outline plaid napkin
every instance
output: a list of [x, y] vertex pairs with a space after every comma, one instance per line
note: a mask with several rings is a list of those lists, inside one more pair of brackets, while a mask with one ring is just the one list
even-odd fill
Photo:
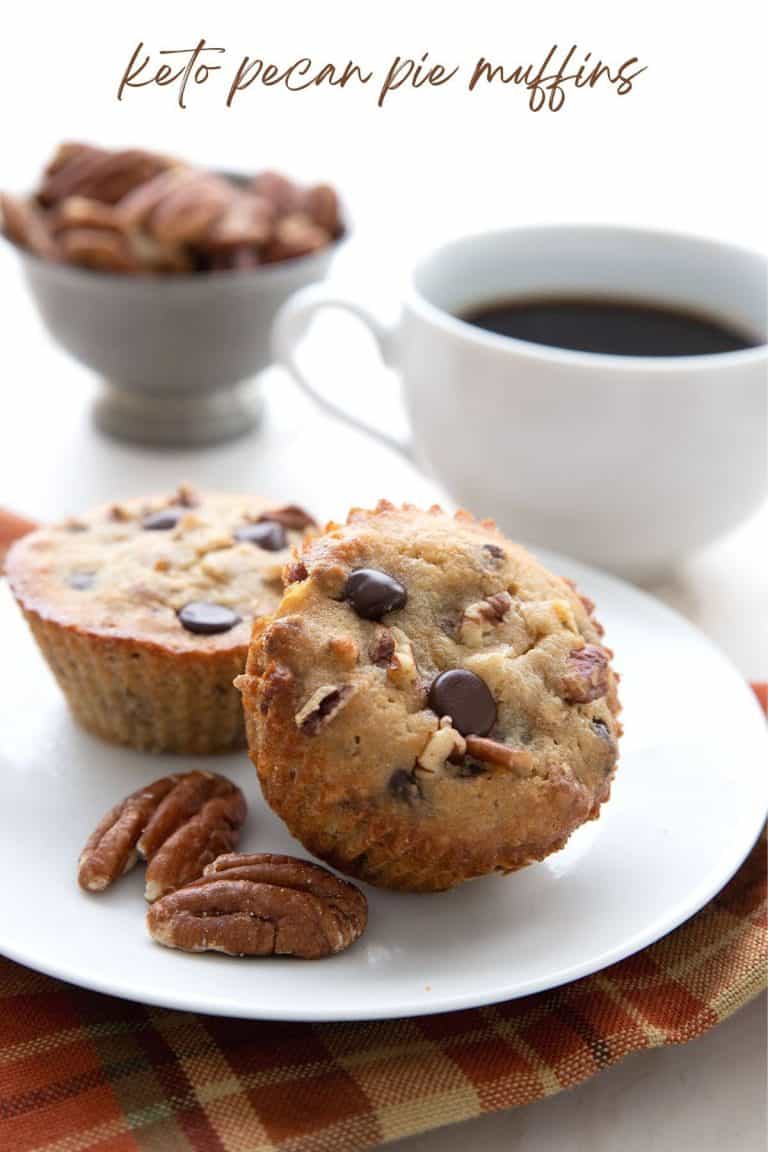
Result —
[[[575, 1085], [636, 1050], [687, 1041], [706, 1031], [755, 997], [768, 984], [768, 892], [765, 832], [732, 882], [693, 918], [651, 947], [599, 973], [550, 992], [486, 1008], [406, 1020], [326, 1025], [239, 1021], [156, 1009], [81, 990], [0, 959], [0, 1152], [355, 1152], [413, 1134], [536, 1100]], [[768, 711], [768, 684], [755, 686], [763, 707]]]

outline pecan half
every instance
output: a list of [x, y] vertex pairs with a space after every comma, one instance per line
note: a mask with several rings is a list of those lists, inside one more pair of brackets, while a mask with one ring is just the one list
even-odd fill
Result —
[[59, 235], [59, 244], [61, 255], [65, 262], [88, 268], [110, 272], [125, 273], [138, 271], [138, 265], [130, 246], [125, 237], [116, 232], [103, 228], [79, 227], [70, 227]]
[[147, 922], [150, 935], [161, 945], [193, 952], [216, 951], [238, 956], [290, 955], [307, 959], [321, 958], [344, 950], [363, 933], [367, 920], [367, 901], [358, 889], [314, 863], [286, 856], [267, 854], [226, 854], [207, 866], [203, 877], [161, 899], [148, 910]]
[[96, 148], [85, 147], [74, 151], [62, 157], [53, 170], [49, 171], [39, 191], [39, 198], [42, 204], [52, 205], [73, 194], [85, 196], [110, 204], [115, 204], [135, 188], [172, 164], [168, 158], [137, 149], [128, 149], [114, 152]]
[[354, 690], [351, 685], [323, 685], [312, 694], [295, 716], [295, 724], [304, 735], [313, 736], [323, 727], [331, 721], [349, 700]]
[[44, 215], [34, 203], [0, 193], [0, 227], [10, 241], [44, 258], [53, 259], [57, 258], [57, 248], [49, 229]]
[[87, 841], [79, 857], [78, 881], [81, 887], [90, 891], [102, 891], [120, 876], [132, 868], [138, 858], [137, 843], [149, 820], [163, 799], [176, 785], [178, 777], [170, 776], [158, 780], [131, 794], [105, 814]]
[[326, 184], [320, 184], [309, 188], [303, 193], [301, 205], [302, 209], [316, 225], [324, 230], [331, 236], [337, 236], [341, 230], [340, 212], [338, 198], [334, 188]]
[[114, 207], [83, 196], [70, 196], [63, 200], [49, 216], [51, 230], [55, 234], [74, 228], [85, 228], [104, 229], [115, 232], [123, 232], [123, 227]]
[[308, 255], [326, 247], [331, 239], [328, 232], [314, 223], [306, 214], [298, 212], [279, 219], [265, 251], [266, 262], [276, 262]]
[[572, 650], [568, 658], [566, 672], [562, 679], [563, 699], [572, 703], [586, 703], [606, 695], [609, 687], [609, 673], [608, 654], [603, 648], [596, 645], [587, 644], [583, 648]]
[[234, 197], [223, 213], [212, 224], [205, 237], [206, 243], [213, 248], [235, 249], [245, 246], [260, 246], [267, 242], [271, 234], [274, 218], [274, 211], [270, 203], [264, 198], [243, 193]]
[[218, 855], [235, 848], [246, 813], [246, 804], [242, 792], [226, 778], [206, 772], [196, 772], [165, 777], [132, 794], [106, 814], [89, 839], [80, 856], [78, 878], [80, 886], [90, 891], [101, 891], [133, 866], [140, 856], [147, 860], [145, 897], [151, 901], [201, 875], [205, 866]]
[[297, 185], [287, 177], [275, 171], [267, 170], [257, 175], [250, 184], [249, 189], [252, 193], [264, 198], [271, 204], [276, 214], [282, 216], [295, 211], [299, 208], [301, 200], [301, 194]]

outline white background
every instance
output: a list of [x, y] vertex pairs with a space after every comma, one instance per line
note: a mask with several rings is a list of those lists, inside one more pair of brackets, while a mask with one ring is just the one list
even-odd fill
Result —
[[[360, 293], [396, 292], [395, 283], [416, 249], [456, 232], [499, 224], [573, 220], [681, 228], [761, 248], [768, 247], [764, 142], [766, 13], [759, 3], [549, 1], [541, 4], [480, 0], [468, 3], [422, 0], [245, 3], [241, 0], [94, 4], [80, 0], [64, 5], [43, 2], [6, 5], [0, 67], [0, 187], [20, 190], [34, 183], [42, 159], [62, 137], [155, 147], [215, 166], [249, 169], [278, 166], [306, 178], [329, 178], [341, 188], [356, 225], [354, 268]], [[754, 1009], [680, 1052], [647, 1054], [556, 1100], [418, 1142], [426, 1148], [583, 1149], [760, 1148], [764, 1105], [762, 1009]], [[48, 346], [19, 284], [12, 258], [4, 251], [0, 256], [6, 414], [0, 426], [0, 499], [40, 516], [62, 510], [75, 492], [141, 474], [141, 456], [97, 442], [83, 432], [89, 385], [81, 372]], [[440, 90], [396, 91], [379, 110], [374, 86], [293, 93], [253, 86], [226, 109], [223, 78], [188, 92], [188, 110], [178, 109], [173, 88], [131, 90], [120, 104], [114, 98], [120, 76], [139, 39], [150, 51], [191, 46], [201, 37], [225, 49], [228, 76], [246, 53], [286, 65], [299, 56], [342, 63], [351, 58], [383, 75], [396, 53], [462, 66], [462, 76]], [[765, 514], [663, 588], [664, 595], [708, 627], [751, 675], [766, 674]], [[633, 55], [648, 66], [629, 95], [619, 98], [609, 85], [568, 93], [563, 111], [530, 113], [522, 89], [495, 87], [467, 95], [463, 82], [479, 54], [509, 66], [540, 62], [553, 43], [586, 51], [614, 65]], [[295, 440], [308, 409], [282, 406], [274, 418]]]

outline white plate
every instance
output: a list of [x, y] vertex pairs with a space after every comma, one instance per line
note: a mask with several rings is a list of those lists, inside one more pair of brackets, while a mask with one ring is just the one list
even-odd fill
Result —
[[[613, 795], [600, 820], [577, 831], [564, 851], [513, 876], [484, 878], [445, 895], [409, 896], [366, 888], [371, 908], [368, 932], [347, 954], [315, 963], [282, 959], [250, 960], [173, 952], [153, 944], [145, 932], [140, 869], [97, 898], [78, 890], [74, 868], [80, 847], [99, 818], [117, 799], [149, 780], [186, 766], [183, 759], [145, 756], [105, 744], [77, 730], [6, 589], [0, 590], [0, 625], [5, 675], [0, 722], [0, 874], [3, 878], [0, 952], [34, 968], [80, 985], [138, 1001], [200, 1012], [253, 1018], [335, 1020], [397, 1017], [464, 1008], [534, 993], [589, 974], [651, 943], [693, 914], [730, 878], [748, 852], [765, 820], [768, 746], [765, 724], [749, 689], [720, 653], [682, 618], [630, 586], [561, 558], [549, 558], [554, 569], [573, 577], [597, 601], [620, 672], [626, 734]], [[234, 755], [211, 762], [243, 787], [251, 804], [242, 849], [305, 853], [266, 808], [246, 755]]]

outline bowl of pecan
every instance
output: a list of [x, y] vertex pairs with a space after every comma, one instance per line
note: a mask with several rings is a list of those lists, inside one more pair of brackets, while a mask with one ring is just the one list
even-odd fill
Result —
[[0, 229], [18, 252], [27, 282], [52, 338], [104, 382], [94, 410], [97, 424], [109, 434], [142, 443], [190, 445], [225, 439], [248, 431], [259, 418], [259, 396], [253, 377], [270, 363], [270, 328], [277, 309], [294, 291], [323, 277], [345, 231], [336, 191], [327, 183], [304, 187], [271, 170], [247, 177], [205, 170], [173, 158], [136, 149], [110, 150], [79, 143], [63, 143], [48, 163], [35, 192], [23, 198], [0, 193]]

